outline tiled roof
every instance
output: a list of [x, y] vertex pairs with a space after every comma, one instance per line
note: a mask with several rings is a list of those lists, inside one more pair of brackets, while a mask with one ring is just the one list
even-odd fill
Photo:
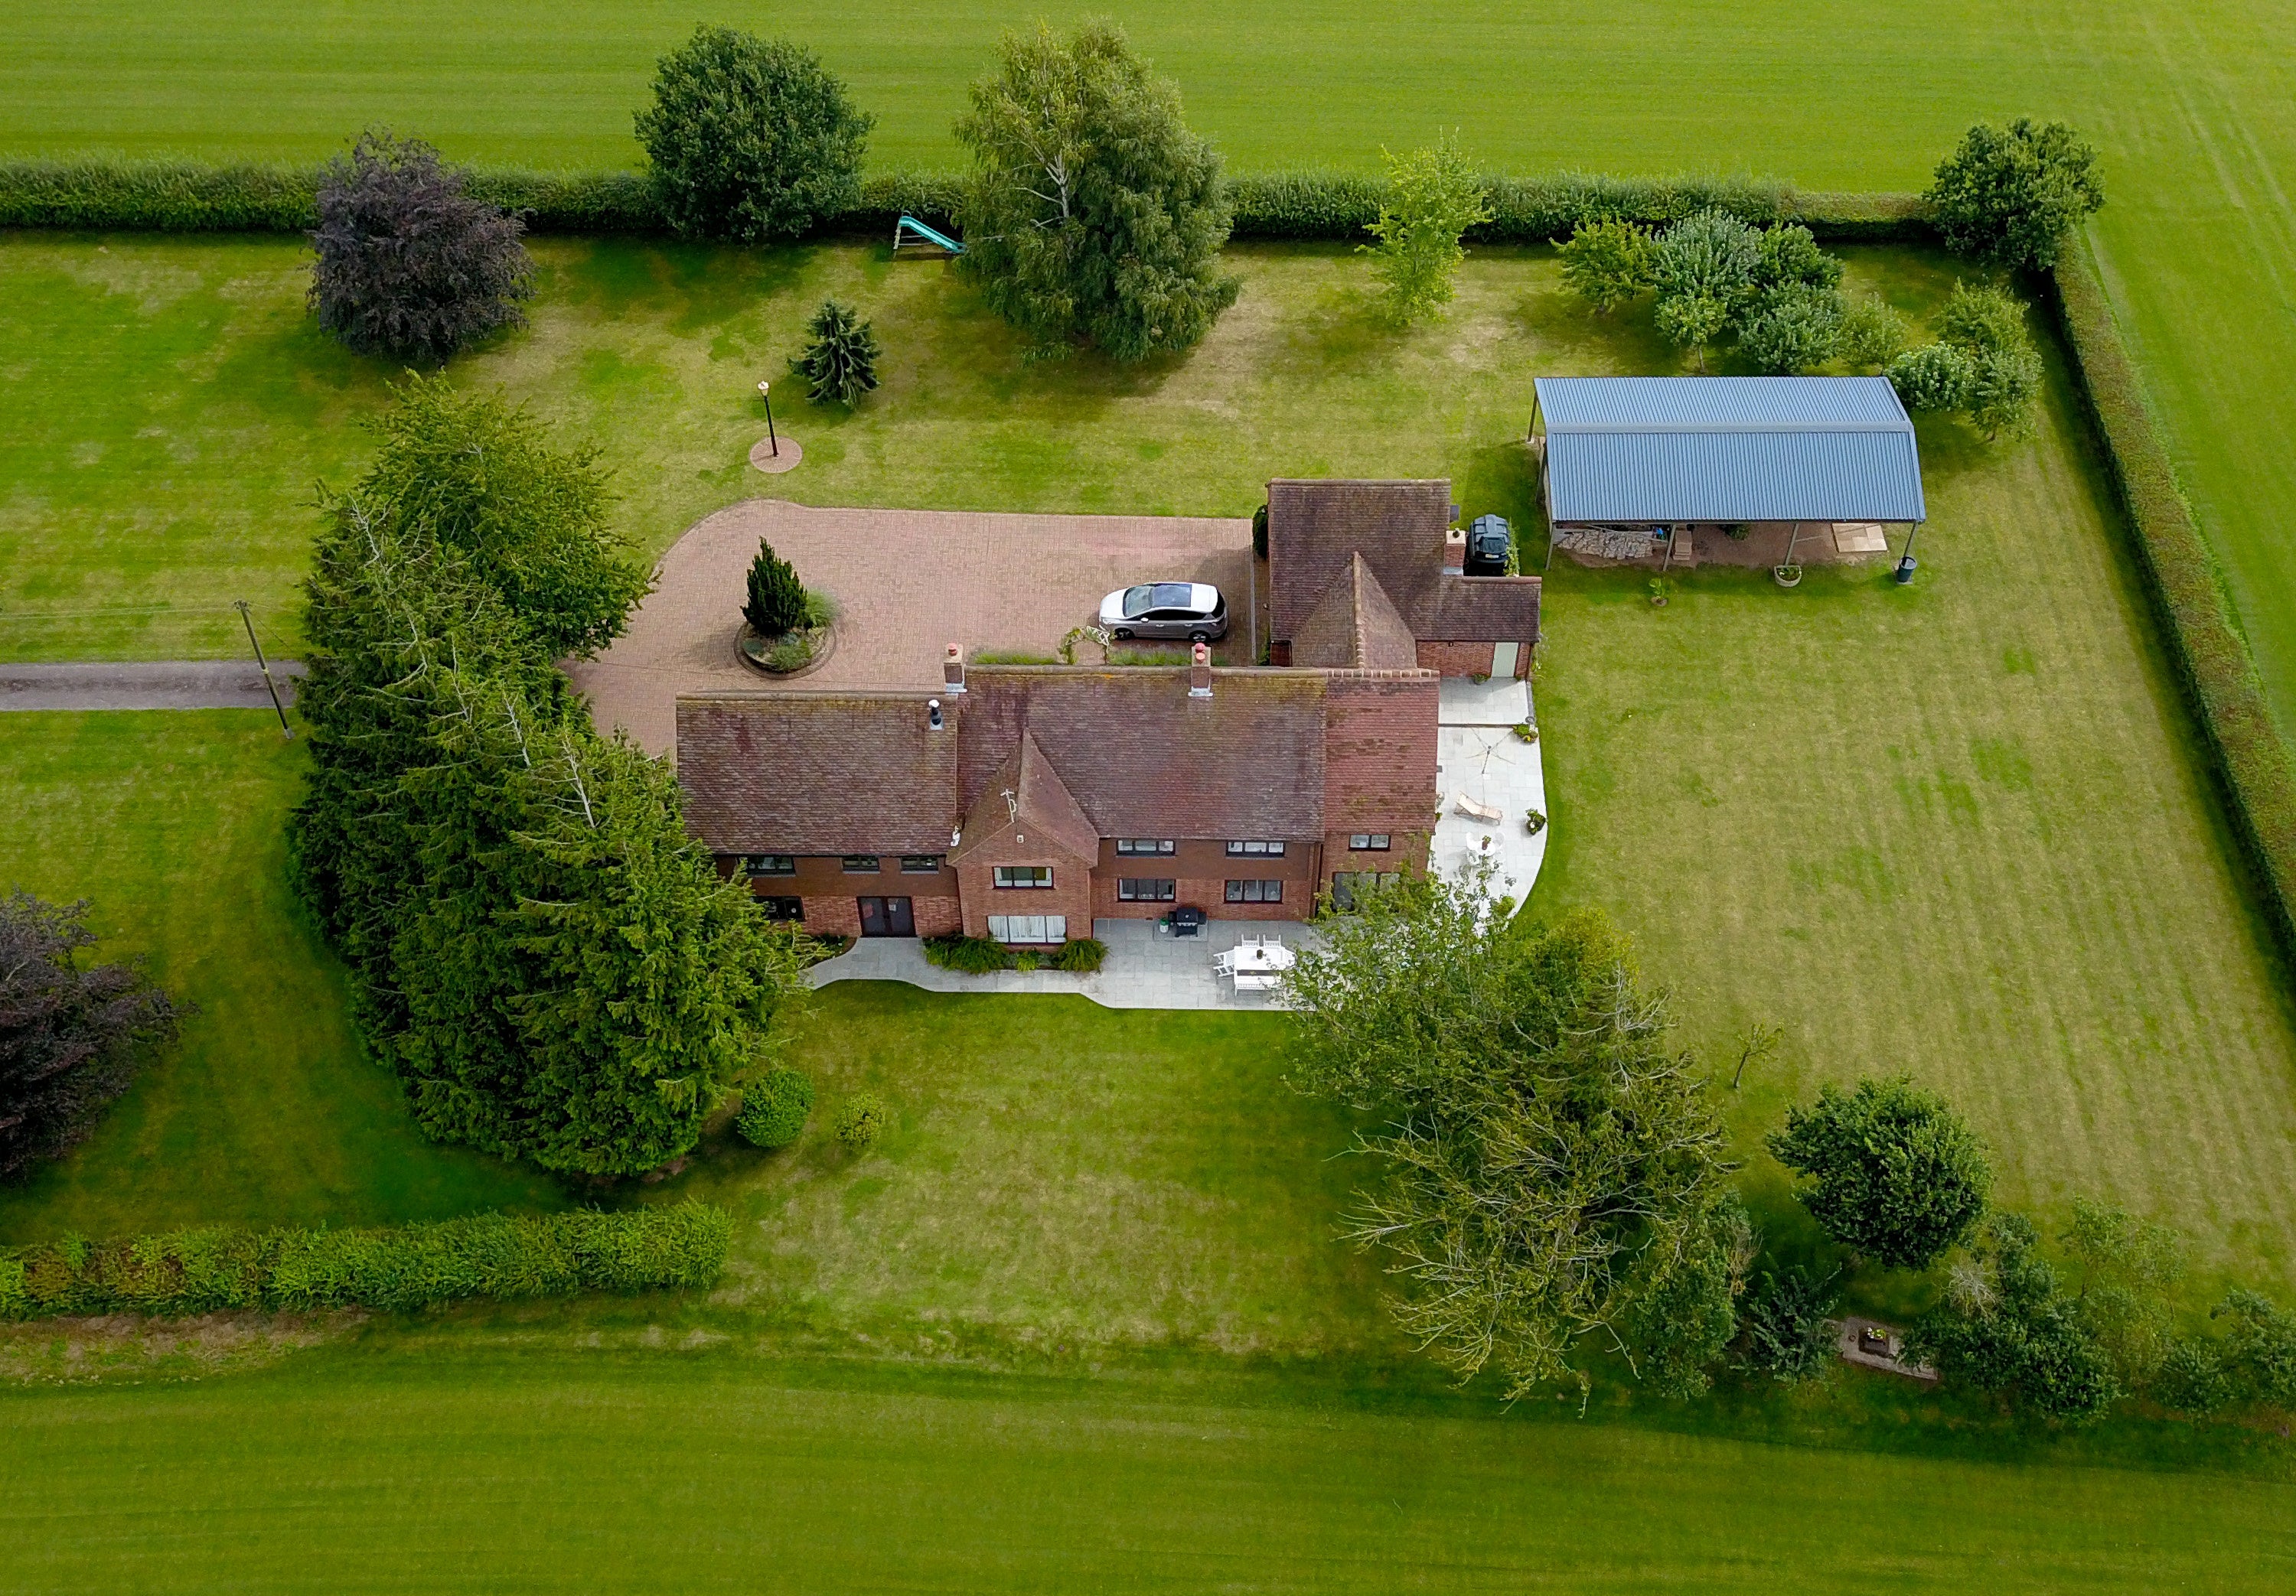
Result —
[[938, 732], [929, 729], [925, 694], [782, 691], [680, 698], [676, 705], [678, 773], [689, 829], [719, 851], [813, 854], [942, 852], [959, 809], [955, 777], [958, 732], [953, 722]]
[[[1451, 521], [1448, 481], [1283, 480], [1269, 484], [1269, 543], [1272, 638], [1292, 642], [1294, 663], [1307, 663], [1300, 641], [1332, 593], [1359, 559], [1410, 636], [1420, 641], [1537, 641], [1539, 585], [1537, 578], [1469, 577], [1443, 570], [1444, 534]], [[1318, 656], [1328, 653], [1336, 623], [1325, 617], [1310, 639]]]
[[1292, 642], [1291, 661], [1294, 666], [1340, 668], [1414, 668], [1417, 662], [1415, 641], [1410, 629], [1360, 553], [1357, 553], [1303, 622]]
[[1319, 672], [1301, 670], [1217, 670], [1210, 700], [1192, 699], [1187, 668], [974, 667], [962, 698], [958, 792], [968, 810], [1018, 752], [1023, 734], [1031, 737], [1099, 837], [1250, 838], [1298, 839], [1321, 835], [1324, 762], [1324, 678]]
[[964, 820], [962, 846], [950, 855], [951, 863], [961, 862], [991, 841], [1014, 831], [1050, 842], [1077, 859], [1097, 863], [1100, 837], [1031, 734], [1024, 733], [1015, 753], [978, 794]]

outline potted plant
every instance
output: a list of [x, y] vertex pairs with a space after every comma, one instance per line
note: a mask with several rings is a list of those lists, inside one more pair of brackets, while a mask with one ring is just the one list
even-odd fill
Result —
[[1775, 581], [1782, 587], [1790, 589], [1797, 586], [1802, 577], [1802, 569], [1799, 563], [1784, 563], [1774, 568], [1773, 573]]
[[1649, 600], [1652, 607], [1664, 607], [1669, 602], [1669, 583], [1664, 577], [1652, 577], [1648, 582]]

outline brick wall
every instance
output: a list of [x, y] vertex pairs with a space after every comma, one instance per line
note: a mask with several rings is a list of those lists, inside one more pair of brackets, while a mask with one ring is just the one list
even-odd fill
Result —
[[921, 937], [945, 937], [961, 934], [964, 923], [960, 900], [954, 895], [946, 896], [919, 897], [912, 901], [916, 933]]
[[[1324, 806], [1327, 845], [1334, 839], [1343, 849], [1348, 833], [1388, 832], [1395, 840], [1390, 854], [1410, 857], [1407, 839], [1426, 837], [1437, 809], [1436, 762], [1439, 684], [1436, 677], [1415, 672], [1334, 673], [1327, 682]], [[1327, 851], [1324, 861], [1325, 880], [1332, 868], [1381, 868], [1375, 865], [1349, 865]]]
[[861, 929], [857, 901], [853, 896], [803, 897], [803, 926], [808, 932], [824, 936], [840, 936], [858, 937]]
[[977, 937], [988, 937], [989, 915], [1064, 915], [1068, 921], [1068, 936], [1074, 937], [1090, 935], [1094, 887], [1091, 872], [1085, 863], [1066, 857], [1045, 857], [1031, 861], [998, 859], [999, 863], [1033, 863], [1052, 865], [1054, 886], [1048, 889], [999, 889], [994, 886], [992, 863], [970, 862], [958, 867], [964, 934]]
[[[1301, 921], [1313, 912], [1318, 880], [1312, 872], [1292, 875], [1256, 868], [1261, 864], [1275, 865], [1282, 861], [1237, 861], [1230, 874], [1218, 877], [1176, 876], [1176, 896], [1171, 902], [1129, 902], [1118, 899], [1118, 877], [1103, 874], [1095, 878], [1093, 904], [1095, 918], [1156, 920], [1182, 904], [1201, 908], [1214, 919]], [[1229, 904], [1225, 901], [1226, 880], [1229, 879], [1283, 880], [1283, 902], [1276, 904]], [[1316, 849], [1302, 846], [1298, 851], [1312, 862]], [[1150, 875], [1152, 872], [1127, 868], [1126, 875]]]

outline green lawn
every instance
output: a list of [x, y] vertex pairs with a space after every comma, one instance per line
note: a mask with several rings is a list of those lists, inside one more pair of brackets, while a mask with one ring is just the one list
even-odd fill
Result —
[[556, 1201], [554, 1183], [494, 1159], [428, 1144], [409, 1120], [394, 1081], [364, 1057], [345, 1014], [342, 973], [298, 913], [287, 883], [283, 820], [301, 781], [301, 744], [286, 745], [267, 712], [0, 713], [0, 893], [19, 888], [57, 901], [89, 897], [101, 958], [144, 954], [157, 980], [196, 1005], [178, 1045], [144, 1073], [78, 1152], [0, 1191], [0, 1245], [75, 1232], [98, 1236], [208, 1221], [249, 1224], [383, 1223]]
[[513, 1360], [316, 1358], [278, 1371], [199, 1386], [0, 1395], [0, 1585], [13, 1591], [437, 1590], [440, 1588], [825, 1592], [907, 1590], [1340, 1592], [1769, 1590], [1819, 1582], [1855, 1591], [2283, 1591], [2296, 1574], [2296, 1486], [2252, 1479], [1915, 1460], [1677, 1437], [1548, 1418], [1379, 1414], [1343, 1401], [1303, 1404], [1251, 1387], [1152, 1395], [1103, 1382], [968, 1381], [669, 1356]]
[[[2025, 113], [2072, 119], [2104, 150], [2111, 202], [2094, 227], [2103, 266], [2239, 603], [2283, 722], [2296, 728], [2296, 540], [2284, 535], [2284, 506], [2296, 498], [2294, 321], [2296, 213], [2282, 175], [2296, 164], [2296, 36], [2284, 4], [2059, 0], [2013, 14], [1967, 0], [1912, 11], [1878, 0], [1827, 0], [1785, 13], [1754, 0], [1686, 7], [1672, 0], [1630, 0], [1582, 14], [1538, 12], [1483, 0], [1382, 12], [1333, 0], [1217, 7], [1199, 0], [1134, 0], [1121, 18], [1159, 67], [1182, 81], [1192, 118], [1244, 169], [1308, 164], [1375, 169], [1379, 152], [1451, 127], [1486, 162], [1521, 170], [1762, 170], [1816, 188], [1915, 188], [1970, 120]], [[656, 56], [691, 30], [695, 13], [680, 4], [574, 0], [552, 11], [545, 39], [528, 8], [496, 0], [324, 10], [208, 3], [155, 9], [117, 0], [24, 0], [0, 20], [0, 151], [157, 150], [312, 160], [374, 120], [429, 135], [458, 156], [547, 167], [634, 165], [630, 123]], [[796, 36], [817, 46], [879, 119], [871, 159], [886, 167], [954, 166], [948, 127], [1003, 26], [1033, 22], [1042, 7], [923, 0], [897, 8], [720, 9], [709, 19]]]

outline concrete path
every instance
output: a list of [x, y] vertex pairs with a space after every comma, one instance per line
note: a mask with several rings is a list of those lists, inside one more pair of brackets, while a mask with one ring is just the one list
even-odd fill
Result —
[[1299, 922], [1215, 921], [1196, 938], [1175, 938], [1147, 920], [1096, 920], [1093, 934], [1111, 948], [1103, 970], [1090, 976], [1048, 970], [971, 976], [929, 965], [918, 939], [888, 937], [858, 939], [849, 952], [814, 967], [808, 974], [815, 987], [842, 980], [893, 980], [942, 993], [1078, 994], [1111, 1009], [1225, 1009], [1273, 1011], [1283, 1008], [1281, 992], [1237, 994], [1230, 982], [1213, 976], [1210, 959], [1247, 935], [1276, 936], [1289, 947], [1315, 946], [1315, 931]]
[[[0, 711], [133, 709], [271, 708], [272, 701], [260, 671], [251, 661], [168, 661], [160, 662], [79, 662], [45, 664], [0, 664]], [[300, 661], [274, 660], [271, 667], [283, 701], [292, 707], [294, 679], [305, 674]]]

